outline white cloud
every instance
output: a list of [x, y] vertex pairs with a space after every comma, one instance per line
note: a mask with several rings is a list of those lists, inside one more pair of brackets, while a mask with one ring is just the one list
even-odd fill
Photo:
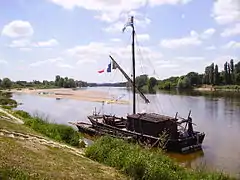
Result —
[[215, 50], [217, 48], [213, 45], [211, 46], [206, 47], [206, 50]]
[[138, 34], [136, 39], [141, 42], [148, 41], [150, 40], [150, 35], [148, 34]]
[[193, 0], [149, 0], [149, 2], [150, 6], [154, 6], [168, 4], [174, 5], [179, 4], [186, 4], [192, 1]]
[[38, 42], [34, 45], [37, 47], [53, 47], [59, 45], [58, 41], [55, 39], [51, 39], [47, 41]]
[[174, 49], [179, 48], [186, 46], [197, 46], [202, 44], [202, 40], [204, 40], [208, 39], [214, 34], [216, 30], [212, 28], [210, 28], [206, 30], [199, 34], [195, 31], [194, 30], [190, 31], [190, 35], [184, 37], [173, 39], [165, 39], [160, 42], [160, 44], [162, 47]]
[[51, 64], [61, 62], [63, 61], [63, 58], [59, 57], [57, 58], [52, 58], [45, 60], [35, 62], [30, 64], [31, 67], [36, 67], [46, 64]]
[[13, 40], [9, 46], [9, 47], [20, 48], [24, 48], [31, 45], [31, 43], [29, 39], [20, 39], [18, 40]]
[[32, 50], [32, 47], [40, 48], [41, 47], [46, 48], [50, 48], [58, 45], [59, 44], [57, 40], [55, 39], [51, 39], [47, 41], [37, 42], [32, 42], [28, 39], [20, 39], [16, 40], [13, 40], [9, 46], [10, 47], [15, 48], [19, 48], [19, 50], [24, 51], [28, 51]]
[[111, 23], [106, 27], [102, 29], [106, 32], [117, 33], [123, 32], [122, 31], [122, 30], [127, 22], [129, 21], [129, 17], [132, 15], [134, 15], [134, 22], [136, 27], [143, 28], [147, 27], [151, 22], [151, 21], [146, 15], [139, 13], [135, 11], [130, 11], [130, 12], [122, 14], [119, 16], [118, 20], [113, 23]]
[[113, 22], [119, 19], [119, 18], [122, 14], [127, 13], [133, 10], [136, 10], [147, 5], [150, 5], [151, 7], [160, 5], [169, 4], [173, 5], [180, 4], [185, 4], [191, 1], [192, 0], [130, 0], [99, 0], [90, 0], [86, 1], [76, 0], [48, 0], [66, 9], [70, 10], [76, 7], [83, 8], [88, 10], [97, 11], [98, 13], [99, 14], [94, 17], [103, 21], [109, 22]]
[[238, 35], [240, 35], [240, 23], [238, 23], [233, 26], [235, 27], [227, 28], [221, 33], [222, 38], [223, 37], [228, 37]]
[[190, 56], [188, 57], [176, 57], [177, 60], [185, 61], [189, 62], [194, 61], [200, 61], [205, 60], [205, 58], [200, 56], [198, 57], [199, 56], [193, 57], [195, 56], [191, 57]]
[[20, 51], [26, 51], [24, 52], [32, 51], [32, 49], [30, 48], [19, 48]]
[[0, 60], [0, 64], [5, 64], [5, 65], [9, 63], [5, 60], [1, 59]]
[[[131, 45], [125, 47], [120, 44], [105, 43], [93, 42], [86, 45], [78, 46], [71, 48], [66, 51], [66, 55], [71, 57], [72, 58], [77, 60], [77, 64], [84, 65], [82, 64], [91, 63], [96, 63], [91, 67], [93, 68], [97, 68], [94, 66], [97, 66], [105, 64], [104, 66], [106, 66], [110, 59], [109, 60], [109, 55], [112, 55], [118, 62], [122, 62], [119, 64], [125, 69], [129, 68], [129, 62], [131, 62]], [[154, 61], [160, 59], [163, 55], [159, 52], [155, 51], [151, 48], [149, 47], [143, 46], [140, 48], [141, 52], [142, 53], [136, 52], [136, 58], [138, 62], [143, 61], [147, 59], [150, 59]], [[141, 56], [141, 54], [144, 54], [144, 57]]]
[[188, 36], [176, 39], [165, 39], [160, 42], [160, 44], [162, 47], [174, 49], [179, 48], [185, 46], [197, 46], [201, 44], [202, 44], [202, 42], [198, 36], [198, 35], [195, 31], [191, 31], [190, 36]]
[[227, 24], [235, 22], [240, 21], [240, 1], [238, 0], [216, 0], [214, 3], [212, 16], [214, 17], [217, 23], [222, 24]]
[[96, 63], [96, 61], [95, 60], [91, 60], [90, 58], [90, 60], [82, 59], [83, 60], [78, 60], [76, 64], [79, 65], [85, 64], [88, 63]]
[[13, 38], [25, 37], [32, 36], [34, 32], [33, 28], [29, 22], [28, 21], [16, 20], [17, 21], [13, 21], [6, 25], [4, 27], [2, 31], [2, 35], [3, 35]]
[[201, 38], [206, 39], [210, 38], [216, 31], [215, 29], [211, 28], [210, 28], [206, 30], [201, 34]]
[[122, 40], [118, 38], [113, 38], [111, 39], [110, 40], [110, 41], [115, 42], [121, 42]]
[[223, 48], [228, 49], [234, 48], [232, 49], [236, 48], [240, 48], [240, 42], [232, 41], [230, 41], [230, 42], [223, 46]]
[[61, 62], [60, 62], [56, 64], [57, 67], [64, 68], [74, 69], [75, 68], [71, 65]]

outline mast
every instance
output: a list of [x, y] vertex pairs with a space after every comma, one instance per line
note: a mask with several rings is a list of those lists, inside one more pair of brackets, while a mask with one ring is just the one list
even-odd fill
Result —
[[132, 15], [131, 17], [132, 33], [132, 58], [133, 74], [133, 114], [136, 114], [136, 96], [135, 81], [135, 33], [134, 22], [134, 18]]

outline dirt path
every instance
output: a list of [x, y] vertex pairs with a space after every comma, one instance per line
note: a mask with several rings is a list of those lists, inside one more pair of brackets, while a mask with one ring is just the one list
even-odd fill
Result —
[[68, 151], [76, 155], [83, 157], [83, 151], [82, 151], [79, 149], [71, 147], [70, 146], [55, 142], [51, 140], [49, 140], [43, 137], [35, 135], [29, 134], [25, 134], [17, 132], [5, 130], [6, 129], [0, 129], [0, 136], [7, 137], [20, 140], [28, 141], [33, 143], [37, 143], [43, 145], [49, 146], [51, 147], [63, 149]]
[[17, 118], [5, 110], [0, 107], [0, 112], [1, 112], [8, 116], [7, 118], [8, 118], [13, 122], [12, 120], [14, 120], [15, 123], [20, 124], [24, 124], [24, 123], [21, 119]]
[[[7, 137], [9, 137], [15, 139], [32, 142], [33, 143], [37, 143], [43, 145], [64, 149], [74, 154], [79, 156], [83, 156], [83, 151], [79, 150], [81, 149], [74, 148], [70, 146], [53, 141], [41, 136], [39, 136], [27, 133], [22, 133], [8, 130], [0, 128], [0, 136]], [[2, 119], [0, 117], [0, 120], [6, 120], [17, 124], [24, 124], [24, 123], [21, 119], [17, 118], [5, 110], [1, 108], [0, 107], [0, 112], [4, 113], [7, 116], [2, 117]]]

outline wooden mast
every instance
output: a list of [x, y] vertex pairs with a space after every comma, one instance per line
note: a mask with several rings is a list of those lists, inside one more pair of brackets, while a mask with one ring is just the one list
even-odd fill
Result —
[[133, 74], [133, 114], [136, 114], [136, 97], [135, 93], [136, 95], [135, 82], [135, 43], [134, 45], [135, 41], [135, 33], [134, 22], [134, 18], [132, 15], [131, 17], [132, 33], [132, 58]]

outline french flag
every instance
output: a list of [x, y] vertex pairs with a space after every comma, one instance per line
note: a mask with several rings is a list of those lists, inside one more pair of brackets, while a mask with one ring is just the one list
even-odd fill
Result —
[[[108, 64], [107, 71], [107, 72], [111, 72], [111, 64], [112, 63]], [[102, 73], [105, 72], [105, 69], [102, 69], [98, 71], [98, 73]]]

